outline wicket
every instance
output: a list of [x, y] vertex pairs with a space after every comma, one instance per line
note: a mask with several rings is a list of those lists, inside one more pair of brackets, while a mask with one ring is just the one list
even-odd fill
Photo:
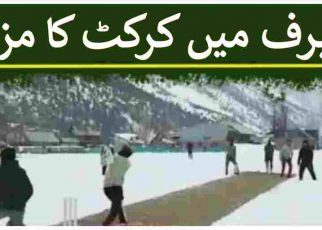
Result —
[[63, 200], [63, 225], [66, 226], [76, 226], [78, 225], [77, 210], [77, 199], [75, 198], [69, 197], [65, 197]]

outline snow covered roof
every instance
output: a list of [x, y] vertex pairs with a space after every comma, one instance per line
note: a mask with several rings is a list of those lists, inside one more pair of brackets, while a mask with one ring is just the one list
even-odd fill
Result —
[[242, 134], [246, 134], [251, 135], [255, 133], [250, 129], [240, 124], [234, 123], [227, 123], [227, 125], [231, 127], [238, 132]]
[[180, 133], [176, 131], [170, 131], [168, 132], [169, 136], [174, 137], [180, 137]]
[[53, 132], [39, 131], [32, 131], [34, 132], [27, 131], [29, 132], [25, 132], [25, 134], [29, 142], [46, 143], [52, 144], [56, 144], [60, 142]]
[[163, 143], [168, 144], [175, 144], [176, 142], [172, 140], [166, 139], [168, 138], [163, 138], [162, 141]]
[[144, 141], [140, 140], [140, 139], [137, 134], [131, 133], [115, 133], [114, 136], [122, 139], [132, 144], [144, 144]]
[[128, 141], [130, 141], [135, 138], [138, 138], [138, 135], [133, 133], [115, 133], [115, 136], [119, 137]]

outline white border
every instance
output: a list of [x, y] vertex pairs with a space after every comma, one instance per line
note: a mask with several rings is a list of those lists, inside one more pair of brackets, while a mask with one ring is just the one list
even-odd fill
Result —
[[322, 4], [322, 0], [0, 0], [0, 4], [290, 4], [294, 5], [299, 4]]

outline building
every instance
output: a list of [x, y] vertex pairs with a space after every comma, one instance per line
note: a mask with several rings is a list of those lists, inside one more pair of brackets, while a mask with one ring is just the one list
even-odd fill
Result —
[[232, 122], [225, 122], [221, 123], [204, 123], [195, 125], [191, 127], [183, 128], [180, 132], [180, 142], [182, 147], [185, 147], [190, 141], [195, 147], [200, 148], [205, 150], [209, 148], [219, 147], [220, 148], [226, 144], [227, 138], [233, 137], [236, 142], [243, 143], [253, 143], [254, 141], [259, 142], [259, 137], [257, 137], [255, 133], [250, 129], [242, 125]]
[[237, 143], [252, 143], [253, 141], [253, 140], [257, 139], [256, 136], [252, 130], [244, 126], [237, 123], [230, 122], [225, 124], [229, 127], [229, 135], [232, 135]]
[[184, 128], [180, 131], [180, 143], [182, 148], [185, 148], [189, 142], [193, 144], [194, 148], [206, 150], [209, 148], [216, 147], [222, 147], [225, 143], [230, 131], [229, 127], [226, 125], [221, 124], [217, 123], [205, 123], [201, 124], [198, 124], [194, 126], [190, 127]]
[[80, 145], [87, 146], [97, 146], [101, 144], [102, 143], [101, 139], [101, 135], [100, 131], [94, 130], [73, 130], [72, 135], [77, 139], [78, 139]]
[[148, 145], [152, 147], [154, 146], [157, 147], [167, 147], [171, 148], [177, 147], [180, 137], [181, 136], [177, 133], [173, 131], [167, 133], [160, 131], [154, 136]]
[[53, 132], [47, 131], [25, 131], [26, 143], [26, 145], [33, 146], [53, 146], [61, 144], [59, 140]]
[[80, 145], [80, 141], [76, 138], [72, 137], [61, 137], [60, 140], [60, 144], [66, 146], [76, 146]]

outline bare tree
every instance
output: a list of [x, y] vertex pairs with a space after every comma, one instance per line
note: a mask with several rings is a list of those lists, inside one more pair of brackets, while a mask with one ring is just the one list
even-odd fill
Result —
[[9, 131], [9, 127], [8, 122], [4, 115], [0, 114], [0, 140], [5, 141], [6, 141], [6, 137]]

